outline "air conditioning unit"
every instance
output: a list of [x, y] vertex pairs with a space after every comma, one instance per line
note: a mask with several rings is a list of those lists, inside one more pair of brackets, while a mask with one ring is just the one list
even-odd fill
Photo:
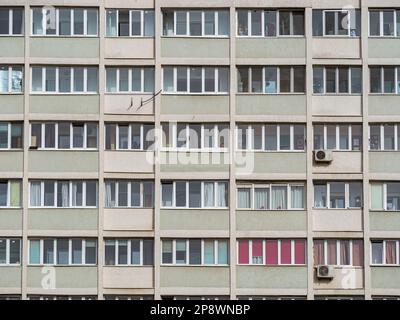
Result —
[[330, 279], [332, 279], [334, 276], [333, 272], [334, 272], [333, 266], [325, 265], [321, 265], [317, 266], [317, 278]]
[[314, 158], [315, 162], [330, 162], [333, 160], [332, 151], [328, 150], [316, 150], [314, 153]]

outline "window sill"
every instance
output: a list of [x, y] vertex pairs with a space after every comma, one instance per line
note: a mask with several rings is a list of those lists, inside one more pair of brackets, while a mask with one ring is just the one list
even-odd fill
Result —
[[154, 268], [154, 265], [150, 265], [136, 264], [126, 264], [120, 265], [122, 264], [108, 265], [104, 264], [103, 267], [104, 268], [110, 268], [108, 267], [115, 268], [128, 268], [132, 267], [137, 268], [135, 267], [146, 268]]
[[306, 95], [306, 93], [304, 92], [289, 92], [275, 93], [271, 93], [253, 92], [236, 92], [236, 95], [241, 96], [239, 95], [243, 95], [262, 96], [282, 96], [295, 95], [297, 96], [302, 95]]
[[240, 149], [236, 149], [235, 152], [246, 153], [246, 152], [261, 153], [304, 153], [307, 151], [305, 150], [256, 150]]
[[320, 39], [356, 39], [360, 40], [361, 38], [361, 36], [342, 35], [323, 35], [321, 36], [313, 36], [313, 38]]
[[227, 149], [191, 149], [173, 148], [161, 148], [160, 151], [163, 152], [168, 152], [187, 153], [229, 153], [229, 150]]
[[21, 263], [17, 264], [0, 264], [0, 268], [5, 267], [21, 267]]
[[330, 93], [314, 93], [311, 95], [316, 96], [332, 96], [337, 97], [337, 96], [356, 97], [361, 97], [362, 95], [362, 93]]
[[31, 34], [30, 36], [32, 39], [49, 38], [68, 39], [84, 39], [86, 38], [97, 39], [101, 38], [97, 35], [35, 35]]
[[246, 38], [255, 39], [291, 39], [289, 38], [298, 39], [304, 39], [306, 38], [305, 35], [283, 35], [269, 36], [265, 36], [259, 35], [261, 36], [247, 35], [236, 35], [236, 38], [241, 39], [248, 39]]
[[24, 92], [20, 91], [22, 92], [0, 92], [0, 96], [3, 95], [24, 95]]
[[51, 209], [69, 209], [74, 210], [91, 209], [98, 209], [98, 207], [90, 206], [82, 207], [84, 206], [78, 207], [64, 207], [40, 206], [35, 207], [31, 206], [28, 206], [28, 209], [31, 210]]
[[167, 95], [184, 96], [229, 96], [229, 92], [220, 92], [222, 93], [216, 92], [166, 92], [164, 91], [160, 94], [164, 95], [169, 96]]
[[242, 208], [237, 208], [236, 211], [250, 211], [266, 213], [271, 212], [276, 213], [280, 213], [289, 211], [294, 212], [304, 212], [307, 210], [303, 208], [299, 209], [260, 209]]
[[32, 96], [63, 96], [61, 95], [70, 96], [75, 96], [73, 95], [80, 96], [84, 95], [93, 96], [97, 96], [100, 94], [97, 92], [30, 92], [29, 94]]
[[289, 267], [305, 267], [308, 265], [304, 264], [267, 264], [239, 264], [238, 262], [237, 266], [249, 266], [251, 267], [256, 266], [267, 267], [265, 268], [272, 267], [284, 267], [282, 268]]
[[182, 207], [162, 207], [161, 205], [160, 209], [163, 210], [205, 210], [213, 210], [218, 211], [225, 210], [229, 210], [229, 207], [217, 208], [213, 207], [205, 208], [200, 208]]
[[96, 152], [100, 151], [98, 149], [90, 148], [71, 148], [67, 149], [53, 148], [30, 148], [29, 151], [40, 151], [63, 152], [74, 152], [78, 151], [91, 152]]
[[225, 39], [227, 40], [231, 37], [228, 35], [214, 35], [216, 36], [210, 35], [199, 36], [183, 35], [162, 35], [161, 38], [164, 39], [176, 39], [174, 38], [183, 39], [208, 39], [212, 40], [217, 39]]
[[360, 207], [351, 208], [347, 207], [349, 208], [325, 208], [327, 207], [323, 208], [313, 207], [312, 210], [326, 211], [330, 210], [335, 211], [342, 210], [342, 211], [344, 210], [349, 211], [360, 210], [360, 211], [364, 208]]
[[155, 38], [155, 36], [106, 36], [103, 38], [108, 39], [145, 39], [154, 40]]
[[102, 207], [106, 210], [132, 210], [139, 209], [144, 210], [142, 209], [148, 210], [152, 210], [155, 208], [153, 207], [132, 207], [124, 206], [126, 207], [120, 206], [116, 206], [114, 207]]
[[229, 267], [229, 264], [165, 264], [161, 263], [161, 267], [193, 267], [197, 268], [206, 267], [212, 267], [225, 268]]
[[[96, 267], [99, 265], [95, 264], [29, 264], [26, 266], [31, 267], [56, 267], [54, 268], [61, 267]], [[34, 239], [36, 239], [35, 236]]]
[[151, 150], [137, 149], [104, 149], [104, 151], [109, 152], [139, 152], [143, 153], [150, 152], [155, 152], [155, 150]]
[[116, 91], [114, 92], [107, 92], [103, 93], [107, 96], [107, 95], [114, 96], [120, 96], [118, 95], [125, 96], [133, 95], [136, 96], [148, 95], [152, 96], [156, 94], [153, 92], [146, 92], [128, 91]]
[[370, 267], [384, 267], [382, 268], [387, 267], [399, 267], [400, 269], [400, 265], [398, 264], [370, 264]]
[[6, 38], [11, 37], [22, 38], [26, 36], [23, 34], [2, 34], [1, 33], [0, 38]]
[[400, 94], [400, 93], [371, 93], [371, 92], [367, 94], [370, 96], [398, 96], [399, 98]]

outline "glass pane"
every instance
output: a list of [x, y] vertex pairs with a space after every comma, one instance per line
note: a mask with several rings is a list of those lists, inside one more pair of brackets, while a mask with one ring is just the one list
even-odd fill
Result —
[[22, 67], [15, 67], [15, 65], [12, 69], [11, 78], [11, 91], [14, 92], [22, 92], [22, 82], [23, 78]]
[[172, 202], [173, 184], [171, 183], [162, 183], [162, 191], [161, 189], [162, 197], [162, 206], [165, 207], [170, 207], [172, 206]]
[[362, 126], [360, 125], [352, 125], [351, 127], [352, 135], [351, 139], [352, 139], [351, 143], [352, 147], [352, 150], [356, 150], [358, 151], [362, 150]]
[[74, 84], [73, 91], [76, 92], [83, 92], [84, 90], [84, 68], [79, 67], [75, 67], [74, 69], [73, 67], [73, 86]]
[[340, 125], [339, 128], [339, 149], [342, 150], [348, 150], [349, 148], [349, 126], [347, 125]]
[[252, 146], [254, 150], [261, 150], [262, 148], [262, 131], [263, 125], [253, 125], [252, 128], [253, 146]]
[[120, 207], [124, 207], [128, 206], [128, 182], [124, 181], [119, 181], [118, 186], [118, 206]]
[[276, 93], [277, 91], [277, 68], [275, 67], [265, 67], [265, 88], [264, 92], [267, 93]]
[[73, 124], [73, 147], [76, 148], [83, 148], [84, 138], [84, 125], [82, 124]]
[[395, 141], [394, 132], [395, 126], [393, 125], [389, 125], [385, 124], [384, 127], [384, 150], [394, 150], [395, 148]]
[[280, 67], [280, 92], [291, 92], [290, 79], [291, 76], [289, 75], [291, 74], [290, 69], [292, 68], [288, 67]]
[[71, 68], [67, 67], [60, 67], [59, 70], [59, 92], [71, 92]]
[[64, 9], [60, 8], [59, 11], [59, 34], [62, 35], [71, 35], [71, 9]]
[[116, 262], [115, 259], [116, 250], [115, 245], [115, 241], [113, 240], [105, 240], [105, 265], [115, 265]]
[[132, 91], [137, 92], [141, 92], [142, 90], [142, 69], [140, 68], [132, 68]]
[[254, 191], [254, 209], [262, 210], [266, 210], [269, 209], [269, 188], [255, 188]]
[[238, 92], [248, 92], [249, 90], [249, 69], [245, 67], [243, 68], [239, 67], [238, 69], [237, 67], [238, 73], [238, 89], [237, 87]]
[[268, 150], [277, 150], [277, 125], [266, 125], [265, 128], [265, 149]]
[[349, 12], [339, 12], [341, 11], [337, 12], [338, 18], [337, 25], [338, 23], [338, 34], [341, 35], [347, 35], [349, 34], [350, 20], [349, 15], [350, 17]]
[[186, 35], [187, 33], [187, 13], [184, 11], [176, 11], [176, 35]]
[[62, 149], [66, 149], [70, 148], [70, 126], [71, 124], [66, 122], [66, 123], [63, 122], [58, 124], [58, 148]]
[[354, 208], [361, 208], [362, 206], [362, 184], [358, 182], [353, 182], [349, 183], [349, 207]]
[[117, 36], [117, 10], [107, 10], [106, 13], [106, 36], [110, 37], [114, 37]]
[[0, 148], [8, 148], [8, 123], [0, 123]]
[[116, 80], [117, 78], [117, 69], [115, 68], [107, 68], [106, 71], [106, 91], [109, 92], [116, 92], [117, 90]]
[[147, 181], [143, 182], [143, 206], [146, 208], [152, 208], [154, 205], [154, 183], [151, 181]]
[[291, 208], [294, 209], [303, 209], [304, 207], [304, 186], [291, 186]]
[[381, 126], [379, 125], [371, 125], [370, 128], [370, 142], [369, 140], [371, 150], [380, 150], [381, 148]]
[[187, 68], [185, 67], [178, 67], [177, 70], [177, 91], [180, 92], [186, 92], [187, 90]]
[[336, 93], [336, 68], [334, 67], [327, 67], [325, 68], [326, 78], [326, 93]]
[[129, 10], [119, 10], [118, 22], [118, 26], [119, 36], [129, 36]]
[[280, 210], [287, 209], [287, 187], [285, 186], [272, 186], [271, 189], [272, 189], [271, 194], [271, 209], [274, 210]]
[[251, 35], [254, 36], [261, 36], [262, 34], [262, 11], [260, 10], [252, 10], [251, 13]]
[[176, 240], [176, 264], [186, 264], [186, 240]]
[[86, 240], [86, 245], [85, 252], [86, 250], [85, 259], [85, 264], [96, 264], [96, 257], [97, 251], [96, 244], [96, 240]]
[[325, 12], [325, 35], [335, 35], [335, 13], [337, 12], [327, 11], [329, 12]]
[[293, 35], [304, 35], [304, 12], [298, 11], [294, 11], [292, 12], [293, 26]]
[[378, 11], [369, 10], [369, 24], [370, 36], [380, 36], [380, 12]]
[[327, 149], [331, 149], [335, 150], [336, 148], [336, 125], [328, 125], [326, 126], [327, 132]]
[[200, 36], [202, 33], [202, 15], [201, 11], [191, 11], [189, 12], [190, 30], [190, 35], [193, 36]]
[[294, 92], [302, 93], [305, 92], [305, 68], [303, 67], [293, 67], [294, 79]]
[[314, 125], [313, 131], [314, 135], [314, 150], [323, 149], [324, 149], [324, 126], [322, 125]]
[[230, 32], [229, 31], [230, 24], [229, 23], [229, 12], [228, 10], [224, 10], [222, 11], [218, 11], [218, 35], [228, 36]]
[[120, 68], [119, 71], [119, 91], [122, 92], [127, 92], [129, 89], [129, 69], [127, 68]]
[[97, 19], [98, 12], [97, 9], [87, 9], [87, 34], [90, 35], [97, 35], [97, 28], [98, 24]]
[[276, 15], [276, 11], [264, 11], [264, 35], [267, 36], [276, 36]]
[[334, 182], [330, 183], [330, 208], [345, 208], [345, 183], [343, 182]]
[[98, 68], [96, 67], [88, 67], [87, 70], [87, 92], [97, 92], [98, 90]]
[[201, 240], [199, 239], [193, 239], [189, 240], [189, 264], [201, 264]]
[[205, 11], [204, 14], [204, 34], [207, 35], [215, 35], [215, 12], [213, 11]]
[[170, 263], [174, 262], [172, 261], [173, 253], [172, 254], [173, 245], [172, 240], [162, 240], [162, 263]]
[[[34, 35], [39, 35], [43, 34], [42, 12], [42, 8], [33, 8], [32, 11], [33, 26], [32, 29]], [[5, 12], [3, 11], [3, 16]], [[7, 23], [7, 27], [8, 29], [8, 25]], [[2, 30], [5, 30], [5, 26], [4, 29]]]
[[223, 92], [221, 93], [228, 92], [229, 90], [229, 69], [227, 68], [218, 68], [218, 92]]
[[202, 69], [199, 67], [191, 67], [190, 70], [190, 92], [202, 92]]
[[288, 11], [280, 11], [279, 14], [279, 34], [282, 35], [290, 35], [290, 14], [292, 14]]
[[351, 77], [351, 93], [353, 94], [362, 92], [362, 69], [358, 67], [352, 67], [351, 69], [350, 67]]
[[141, 34], [141, 11], [136, 10], [132, 10], [131, 13], [131, 35], [134, 36], [140, 36]]
[[86, 206], [93, 206], [93, 207], [97, 206], [97, 185], [96, 181], [86, 181]]
[[3, 35], [7, 35], [10, 33], [9, 26], [9, 9], [7, 8], [2, 8], [4, 9], [0, 9], [0, 34]]
[[43, 240], [43, 263], [46, 264], [53, 264], [54, 262], [54, 240], [52, 239], [47, 239]]
[[128, 241], [126, 240], [118, 240], [118, 264], [123, 265], [128, 263]]
[[394, 36], [394, 11], [390, 10], [391, 11], [383, 11], [383, 35], [386, 36]]
[[116, 148], [116, 124], [105, 124], [105, 137], [106, 139], [105, 144], [106, 150], [115, 150]]
[[197, 181], [190, 181], [189, 184], [189, 207], [192, 208], [196, 208], [201, 207], [201, 182]]
[[189, 127], [189, 148], [192, 149], [199, 149], [201, 146], [201, 125], [199, 124], [190, 124]]
[[77, 8], [73, 9], [74, 15], [74, 35], [83, 35], [84, 33], [84, 10], [82, 9], [75, 9]]
[[372, 263], [375, 264], [382, 264], [383, 260], [383, 243], [382, 241], [376, 242], [375, 241], [371, 243], [372, 249]]
[[387, 183], [387, 190], [386, 209], [389, 210], [400, 210], [400, 183]]
[[55, 124], [50, 123], [46, 123], [45, 126], [45, 148], [54, 148], [55, 146]]
[[327, 188], [326, 184], [315, 184], [314, 187], [314, 207], [317, 208], [326, 208], [327, 204]]
[[312, 12], [312, 18], [313, 32], [313, 36], [322, 36], [323, 34], [323, 10], [315, 10], [315, 8]]
[[80, 239], [72, 239], [72, 264], [82, 264], [82, 240]]
[[313, 92], [316, 93], [324, 93], [324, 68], [322, 67], [314, 67], [313, 70]]
[[140, 195], [141, 183], [139, 182], [131, 182], [131, 204], [129, 204], [133, 207], [140, 207], [141, 203], [141, 193]]
[[280, 125], [280, 150], [290, 150], [290, 125]]
[[228, 244], [226, 240], [218, 240], [218, 264], [228, 264]]
[[162, 19], [163, 23], [163, 35], [166, 36], [172, 36], [174, 32], [174, 12], [172, 11], [165, 11], [164, 10]]
[[58, 181], [57, 184], [57, 207], [68, 207], [69, 205], [69, 182], [65, 181]]
[[370, 92], [373, 93], [380, 93], [382, 92], [381, 73], [381, 68], [379, 67], [370, 67]]
[[251, 207], [251, 189], [249, 188], [242, 188], [238, 187], [237, 192], [237, 208], [240, 209], [250, 209]]
[[204, 240], [204, 259], [203, 263], [206, 264], [214, 264], [215, 262], [214, 241], [212, 240]]
[[384, 74], [384, 93], [394, 93], [395, 91], [395, 68], [391, 67], [385, 67], [383, 68]]
[[87, 148], [97, 148], [97, 124], [95, 123], [88, 123], [86, 124], [87, 130]]
[[205, 88], [204, 87], [205, 92], [214, 92], [215, 90], [215, 69], [213, 68], [205, 68], [205, 78], [204, 82]]
[[[9, 67], [7, 66], [0, 66], [0, 92], [5, 93], [9, 92]], [[41, 68], [32, 68], [32, 78], [33, 76], [32, 85], [32, 90], [35, 91], [41, 91]]]
[[349, 93], [349, 68], [345, 67], [340, 67], [338, 68], [339, 78], [339, 92], [342, 93]]
[[253, 67], [251, 68], [252, 72], [252, 90], [250, 91], [258, 93], [262, 91], [262, 68], [257, 68]]
[[155, 83], [154, 76], [154, 68], [144, 68], [144, 92], [154, 92], [154, 81]]
[[141, 263], [140, 260], [140, 240], [131, 240], [131, 264], [135, 264], [137, 265]]
[[154, 241], [151, 239], [145, 239], [147, 240], [143, 240], [143, 265], [153, 265], [154, 263]]
[[238, 28], [237, 32], [239, 36], [247, 36], [248, 34], [248, 11], [246, 10], [237, 10]]

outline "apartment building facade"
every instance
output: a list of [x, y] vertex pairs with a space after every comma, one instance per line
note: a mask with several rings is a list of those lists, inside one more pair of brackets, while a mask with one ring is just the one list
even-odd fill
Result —
[[269, 1], [239, 0], [188, 1], [180, 0], [64, 0], [0, 1], [0, 299], [400, 299], [400, 4], [398, 0], [273, 0]]

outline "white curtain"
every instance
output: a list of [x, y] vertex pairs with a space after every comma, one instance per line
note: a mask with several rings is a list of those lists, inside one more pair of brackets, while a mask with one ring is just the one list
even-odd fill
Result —
[[78, 183], [74, 182], [72, 184], [72, 191], [71, 189], [72, 195], [72, 206], [74, 207], [80, 204], [77, 204], [77, 193], [78, 191], [77, 184]]
[[255, 188], [254, 192], [256, 193], [254, 195], [255, 209], [260, 209], [265, 210], [269, 208], [269, 189], [267, 188]]
[[205, 182], [204, 185], [204, 206], [207, 207], [213, 207], [214, 205], [214, 183], [212, 182]]
[[[60, 182], [58, 187], [61, 187], [61, 203], [61, 207], [68, 207], [69, 203], [69, 183], [67, 182], [63, 182], [61, 183]], [[61, 186], [59, 185], [61, 184]]]
[[39, 182], [31, 182], [30, 189], [30, 206], [35, 207], [40, 206], [41, 204], [41, 183]]
[[107, 182], [105, 186], [105, 207], [113, 207], [114, 205], [114, 204], [112, 200], [112, 187], [111, 182]]
[[272, 188], [271, 201], [271, 208], [280, 210], [285, 209], [287, 208], [286, 203], [287, 205], [287, 187], [285, 186], [273, 186]]
[[218, 201], [217, 206], [220, 207], [227, 207], [227, 183], [223, 182], [217, 184], [217, 189]]
[[250, 208], [250, 188], [238, 188], [237, 193], [237, 207], [240, 208]]
[[291, 186], [291, 208], [300, 209], [304, 208], [304, 187], [302, 186]]

